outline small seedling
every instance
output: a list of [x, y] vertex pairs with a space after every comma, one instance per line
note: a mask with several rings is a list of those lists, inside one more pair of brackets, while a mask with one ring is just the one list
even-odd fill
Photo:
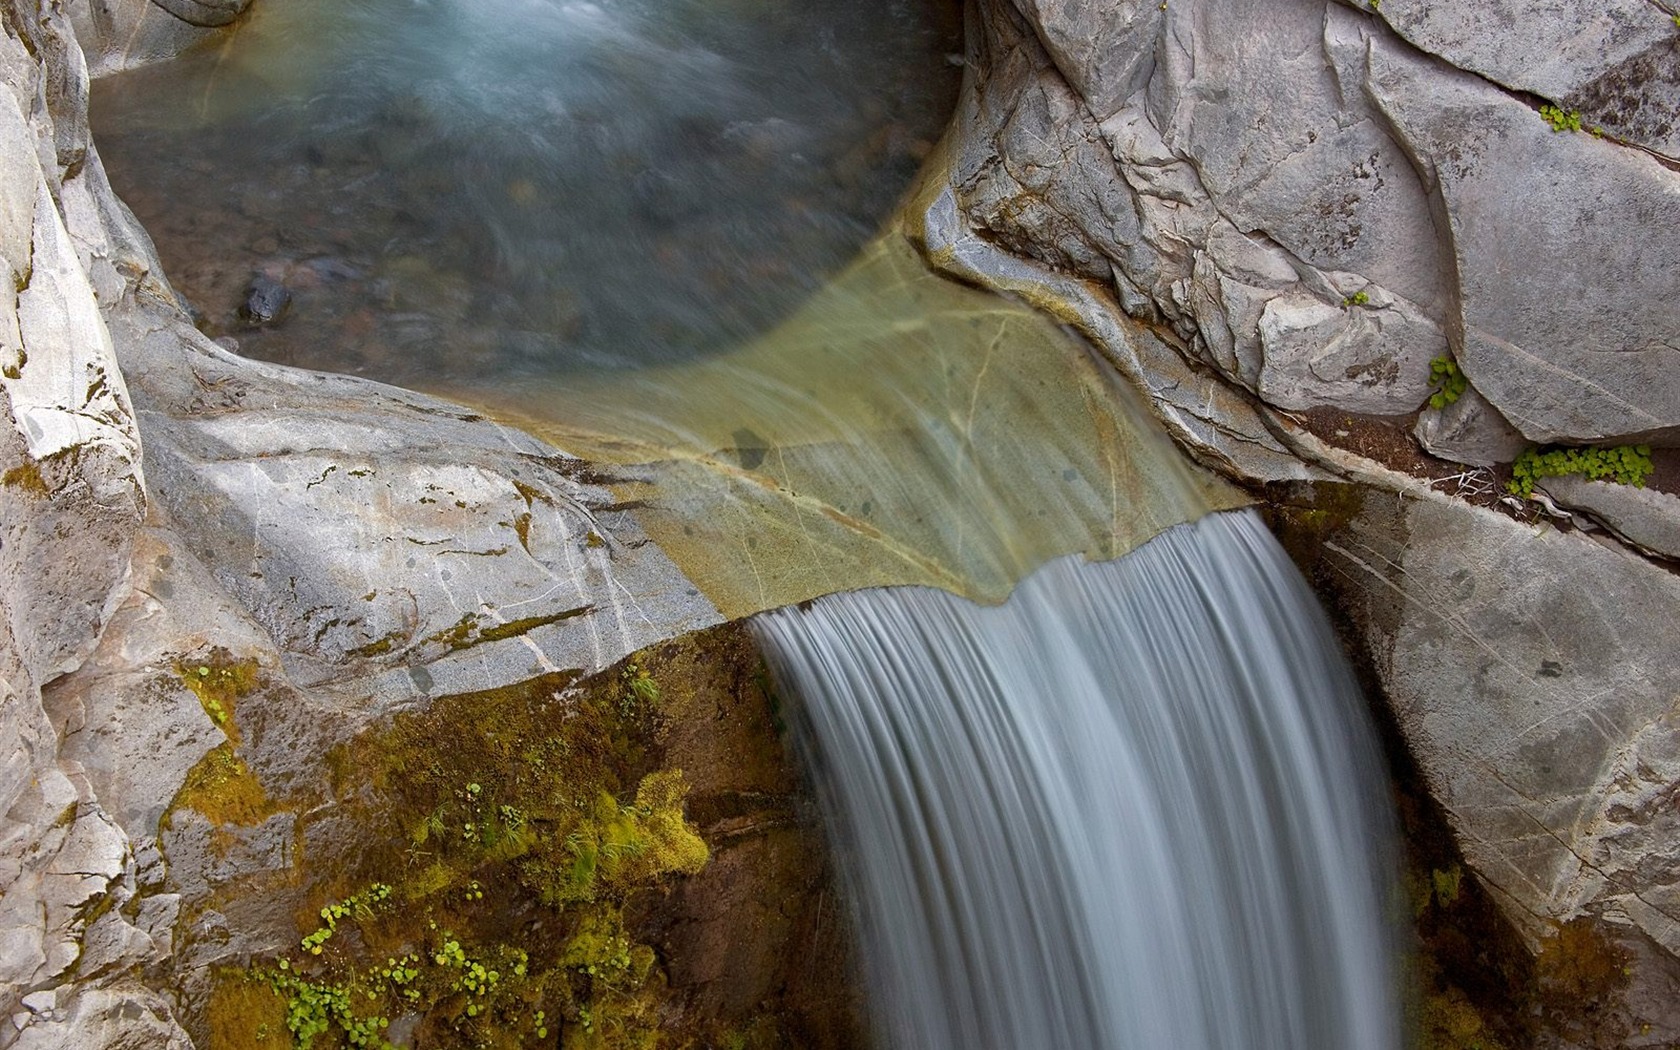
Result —
[[1468, 388], [1468, 381], [1453, 358], [1445, 354], [1432, 360], [1430, 377], [1431, 385], [1437, 389], [1429, 399], [1430, 408], [1441, 410], [1456, 402]]
[[1581, 114], [1577, 111], [1565, 111], [1556, 105], [1546, 104], [1540, 107], [1540, 115], [1554, 133], [1565, 132], [1578, 132], [1582, 130]]

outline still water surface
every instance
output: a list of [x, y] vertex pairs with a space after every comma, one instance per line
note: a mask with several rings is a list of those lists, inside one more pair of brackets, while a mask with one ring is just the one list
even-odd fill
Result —
[[[260, 4], [233, 33], [176, 61], [100, 81], [92, 105], [96, 135], [113, 183], [155, 238], [171, 279], [217, 335], [232, 335], [245, 355], [431, 389], [467, 384], [493, 390], [537, 377], [685, 360], [743, 341], [782, 317], [857, 251], [890, 212], [948, 117], [958, 81], [955, 16], [934, 3], [893, 0], [291, 0]], [[274, 328], [244, 327], [236, 314], [254, 271], [280, 281], [295, 295], [289, 314]]]

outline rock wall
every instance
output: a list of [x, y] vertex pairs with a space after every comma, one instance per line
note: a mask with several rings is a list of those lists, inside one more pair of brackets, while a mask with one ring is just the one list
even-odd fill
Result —
[[[1680, 1037], [1680, 865], [1672, 813], [1680, 772], [1672, 757], [1680, 674], [1666, 657], [1680, 600], [1672, 568], [1680, 503], [1671, 493], [1568, 478], [1545, 482], [1534, 503], [1498, 495], [1512, 459], [1535, 443], [1675, 443], [1680, 397], [1680, 305], [1672, 291], [1680, 255], [1679, 93], [1680, 24], [1671, 5], [1637, 0], [1596, 5], [1415, 2], [981, 0], [970, 27], [969, 79], [949, 144], [947, 175], [923, 192], [924, 240], [930, 260], [964, 279], [1024, 296], [1078, 327], [1151, 397], [1156, 412], [1192, 454], [1237, 480], [1318, 507], [1306, 514], [1320, 589], [1344, 617], [1472, 870], [1536, 949], [1585, 916], [1629, 961], [1631, 981], [1589, 1045], [1667, 1045]], [[1456, 402], [1429, 408], [1432, 363], [1451, 359], [1469, 383]]]
[[69, 0], [65, 5], [92, 75], [96, 77], [168, 59], [188, 48], [214, 38], [219, 30], [231, 26], [249, 6], [251, 0]]
[[[1479, 495], [1530, 442], [1674, 441], [1680, 408], [1673, 278], [1679, 258], [1674, 9], [1664, 0], [1613, 0], [1584, 15], [1574, 5], [1300, 0], [982, 0], [970, 24], [969, 84], [948, 148], [948, 175], [921, 199], [928, 257], [963, 278], [1021, 295], [1087, 333], [1194, 455], [1242, 483], [1290, 486], [1316, 543], [1313, 569], [1364, 656], [1476, 875], [1534, 945], [1587, 917], [1633, 970], [1605, 1026], [1569, 1045], [1660, 1045], [1680, 1039], [1680, 858], [1676, 849], [1674, 575], [1659, 558], [1680, 551], [1675, 497], [1563, 480], [1548, 487], [1551, 520]], [[319, 772], [310, 762], [395, 708], [541, 675], [598, 670], [645, 643], [718, 620], [576, 460], [448, 404], [361, 382], [268, 368], [228, 355], [193, 331], [127, 210], [110, 193], [85, 126], [86, 70], [70, 21], [101, 71], [171, 53], [237, 12], [231, 5], [79, 2], [64, 11], [13, 0], [0, 5], [0, 252], [13, 278], [0, 310], [0, 593], [0, 732], [6, 827], [0, 834], [0, 1046], [188, 1045], [167, 986], [176, 936], [226, 933], [201, 906], [239, 875], [287, 867], [283, 811], [219, 838], [184, 819], [186, 870], [174, 870], [158, 840], [163, 819], [194, 768], [227, 746], [275, 798]], [[1430, 456], [1369, 458], [1313, 412], [1416, 437]], [[254, 667], [230, 733], [190, 674]], [[272, 950], [297, 933], [280, 906], [218, 959]], [[1453, 405], [1420, 411], [1437, 358], [1453, 357], [1470, 387]], [[665, 910], [668, 937], [718, 938], [702, 921]]]
[[[291, 843], [329, 753], [393, 711], [515, 683], [581, 679], [647, 645], [719, 622], [718, 614], [643, 534], [597, 476], [557, 449], [448, 403], [358, 380], [263, 366], [231, 355], [198, 334], [162, 275], [148, 239], [110, 189], [86, 128], [88, 72], [69, 17], [59, 6], [9, 0], [0, 6], [0, 256], [9, 275], [0, 308], [0, 754], [0, 1046], [190, 1046], [185, 1024], [204, 1025], [204, 972], [180, 969], [182, 959], [236, 965], [297, 943], [292, 911], [320, 893], [321, 872], [300, 872]], [[263, 903], [234, 937], [204, 912], [232, 895]], [[317, 824], [311, 842], [366, 835], [365, 828]], [[220, 770], [235, 800], [191, 796]], [[763, 896], [750, 871], [729, 892]], [[122, 9], [143, 20], [157, 17], [146, 4]], [[96, 25], [97, 55], [111, 37]], [[815, 902], [825, 883], [799, 890]]]

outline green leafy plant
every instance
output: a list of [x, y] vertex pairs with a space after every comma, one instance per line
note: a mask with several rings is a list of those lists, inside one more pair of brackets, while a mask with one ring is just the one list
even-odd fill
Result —
[[1601, 480], [1642, 487], [1654, 468], [1649, 445], [1602, 448], [1554, 447], [1543, 450], [1532, 447], [1524, 451], [1512, 465], [1513, 476], [1507, 487], [1511, 493], [1526, 498], [1532, 496], [1536, 483], [1547, 477], [1579, 475], [1591, 480]]
[[1545, 104], [1540, 107], [1540, 115], [1554, 133], [1563, 132], [1577, 132], [1582, 130], [1581, 114], [1577, 111], [1564, 111], [1560, 107], [1549, 104]]
[[1454, 359], [1448, 355], [1442, 355], [1433, 359], [1430, 364], [1430, 382], [1435, 391], [1429, 399], [1429, 406], [1436, 410], [1441, 410], [1456, 402], [1468, 388], [1468, 381]]
[[1344, 297], [1341, 305], [1345, 308], [1352, 306], [1360, 306], [1368, 304], [1370, 300], [1368, 293], [1364, 291], [1358, 291], [1349, 296]]

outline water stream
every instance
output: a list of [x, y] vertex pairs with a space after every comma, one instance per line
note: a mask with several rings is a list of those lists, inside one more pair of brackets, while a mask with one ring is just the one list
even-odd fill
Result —
[[[1391, 1048], [1398, 1045], [1396, 950], [1386, 909], [1392, 845], [1377, 756], [1346, 669], [1309, 592], [1253, 516], [1226, 512], [1247, 498], [1184, 460], [1113, 371], [1042, 315], [929, 274], [889, 218], [952, 105], [955, 23], [911, 0], [289, 0], [267, 5], [209, 49], [98, 85], [94, 128], [113, 181], [155, 236], [170, 277], [203, 314], [203, 326], [253, 357], [374, 377], [483, 404], [613, 473], [647, 531], [727, 616], [817, 599], [756, 621], [779, 678], [801, 697], [800, 740], [835, 826], [887, 1044], [907, 1048]], [[237, 311], [253, 273], [286, 285], [294, 302], [278, 324], [247, 325]]]
[[755, 620], [777, 679], [799, 696], [797, 735], [828, 813], [861, 933], [872, 999], [886, 1046], [921, 1050], [1163, 1048], [1392, 1050], [1400, 1045], [1396, 937], [1388, 919], [1395, 853], [1383, 766], [1339, 647], [1299, 574], [1250, 511], [1179, 526], [1113, 562], [1056, 561], [1027, 579], [1005, 605], [985, 608], [936, 590], [909, 588], [839, 594]]

